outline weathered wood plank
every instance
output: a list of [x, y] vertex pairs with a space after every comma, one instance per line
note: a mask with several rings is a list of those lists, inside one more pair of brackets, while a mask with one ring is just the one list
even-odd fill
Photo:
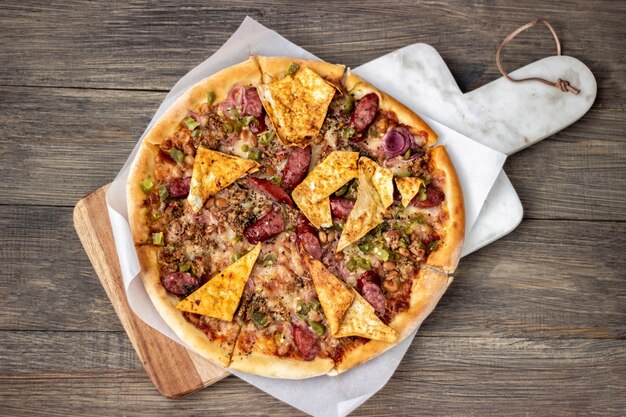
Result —
[[55, 329], [74, 330], [121, 331], [122, 327], [81, 245], [73, 227], [71, 209], [15, 206], [0, 206], [0, 256], [2, 268], [0, 272], [0, 293], [3, 299], [3, 306], [0, 312], [0, 329]]
[[[623, 340], [533, 340], [524, 338], [506, 339], [493, 338], [417, 337], [395, 374], [384, 388], [356, 411], [356, 415], [394, 416], [399, 415], [455, 415], [500, 416], [506, 410], [506, 415], [543, 415], [546, 411], [555, 416], [591, 415], [618, 416], [626, 406], [626, 386], [622, 383], [626, 370], [626, 351]], [[24, 341], [17, 337], [10, 339], [9, 350], [16, 351], [33, 343], [42, 351], [52, 346], [52, 357], [61, 363], [24, 362], [20, 370], [3, 371], [0, 377], [0, 403], [7, 414], [60, 415], [99, 415], [114, 412], [121, 415], [186, 415], [193, 414], [226, 415], [303, 415], [288, 406], [233, 377], [221, 381], [210, 388], [174, 401], [160, 397], [151, 385], [147, 376], [132, 363], [121, 363], [114, 366], [129, 366], [129, 371], [108, 368], [84, 370], [83, 364], [90, 365], [100, 359], [107, 361], [104, 351], [93, 352], [80, 346], [79, 339], [87, 346], [102, 342], [100, 333], [67, 334], [67, 344], [46, 344], [48, 335], [38, 335]], [[86, 358], [77, 363], [72, 361], [72, 355]], [[133, 351], [128, 344], [123, 349]]]
[[[425, 335], [446, 335], [528, 337], [579, 337], [606, 338], [626, 336], [626, 289], [623, 272], [626, 268], [626, 261], [622, 255], [626, 249], [626, 223], [550, 221], [527, 220], [509, 236], [463, 260], [456, 274], [456, 279], [440, 305], [422, 328]], [[3, 261], [0, 289], [5, 306], [0, 316], [0, 330], [79, 330], [118, 331], [121, 327], [75, 235], [71, 221], [71, 210], [65, 208], [0, 206], [0, 257]]]
[[525, 210], [525, 218], [553, 219], [626, 220], [626, 163], [626, 112], [602, 111], [592, 110], [574, 125], [537, 144], [509, 157], [504, 168], [519, 195]]
[[[0, 94], [0, 135], [0, 147], [5, 163], [0, 165], [0, 194], [5, 196], [7, 203], [73, 206], [79, 198], [112, 180], [118, 172], [164, 96], [164, 93], [128, 92], [73, 89], [44, 89], [10, 87]], [[581, 121], [553, 137], [510, 158], [505, 168], [518, 191], [528, 216], [533, 218], [626, 220], [626, 148], [624, 144], [626, 124], [626, 112], [593, 109]]]
[[[23, 85], [69, 86], [168, 90], [178, 78], [218, 49], [238, 26], [245, 16], [249, 15], [324, 59], [356, 66], [396, 49], [415, 42], [426, 42], [438, 49], [451, 68], [463, 90], [471, 90], [500, 76], [494, 62], [495, 51], [500, 41], [516, 27], [539, 16], [545, 16], [553, 22], [563, 41], [565, 53], [580, 59], [590, 67], [599, 80], [599, 105], [623, 107], [625, 62], [622, 51], [625, 29], [623, 23], [626, 7], [622, 2], [609, 1], [580, 2], [574, 7], [558, 8], [539, 0], [513, 4], [505, 1], [473, 5], [460, 0], [426, 2], [400, 1], [380, 7], [380, 1], [360, 1], [357, 8], [342, 3], [309, 2], [306, 8], [296, 2], [263, 0], [254, 2], [231, 0], [228, 5], [187, 2], [183, 8], [178, 3], [145, 5], [141, 3], [117, 2], [96, 3], [30, 2], [4, 5], [0, 11], [0, 48], [3, 52], [3, 64], [0, 68], [0, 85]], [[513, 68], [551, 53], [555, 50], [546, 29], [537, 29], [519, 38], [506, 52], [507, 68]]]
[[625, 263], [622, 254], [626, 246], [626, 223], [547, 221], [525, 220], [513, 233], [462, 260], [455, 274], [456, 279], [431, 317], [428, 328], [431, 335], [469, 335], [476, 330], [485, 335], [544, 337], [586, 337], [609, 338], [626, 336], [626, 277], [623, 272]]
[[40, 331], [0, 331], [0, 336], [3, 342], [0, 346], [0, 374], [8, 373], [16, 371], [23, 372], [62, 372], [83, 370], [84, 371], [92, 370], [100, 372], [106, 370], [143, 371], [142, 365], [125, 332], [102, 332], [98, 331], [84, 332]]
[[164, 97], [165, 93], [127, 92], [73, 89], [4, 88], [0, 98], [0, 152], [3, 156], [0, 173], [3, 179], [1, 187], [4, 196], [3, 203], [61, 205], [72, 206], [83, 196], [112, 181], [121, 168]]

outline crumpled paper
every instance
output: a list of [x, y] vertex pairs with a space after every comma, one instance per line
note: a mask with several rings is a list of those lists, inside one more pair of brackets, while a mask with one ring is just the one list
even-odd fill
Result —
[[[249, 55], [288, 56], [317, 60], [318, 58], [247, 16], [240, 27], [218, 51], [179, 80], [163, 101], [126, 162], [107, 192], [107, 205], [129, 304], [135, 313], [146, 323], [172, 339], [184, 345], [159, 315], [148, 296], [139, 275], [140, 270], [127, 219], [127, 209], [125, 188], [131, 164], [145, 135], [155, 122], [180, 94], [197, 82], [224, 68], [246, 60]], [[396, 369], [414, 337], [414, 332], [401, 343], [373, 360], [335, 377], [323, 376], [301, 380], [286, 380], [267, 378], [240, 372], [231, 373], [273, 396], [313, 416], [346, 416], [385, 385]], [[505, 155], [482, 145], [432, 120], [424, 118], [438, 134], [450, 153], [462, 183], [466, 206], [467, 236], [471, 231], [471, 227], [478, 216], [485, 199], [504, 163]], [[367, 80], [367, 70], [359, 73]], [[410, 107], [412, 103], [404, 103]]]

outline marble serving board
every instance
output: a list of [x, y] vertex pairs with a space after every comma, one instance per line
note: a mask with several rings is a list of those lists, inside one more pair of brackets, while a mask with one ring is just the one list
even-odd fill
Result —
[[[417, 43], [395, 51], [354, 69], [355, 73], [407, 105], [426, 120], [432, 119], [506, 155], [510, 155], [563, 129], [582, 117], [589, 109], [595, 100], [597, 88], [595, 79], [589, 68], [577, 59], [566, 56], [552, 56], [532, 63], [511, 73], [512, 78], [523, 78], [536, 76], [552, 80], [563, 78], [582, 91], [577, 96], [537, 82], [514, 83], [502, 77], [471, 92], [462, 93], [443, 59], [435, 49], [427, 44]], [[521, 222], [523, 215], [522, 204], [506, 174], [502, 169], [488, 196], [476, 221], [466, 239], [463, 252], [464, 256], [508, 234]]]

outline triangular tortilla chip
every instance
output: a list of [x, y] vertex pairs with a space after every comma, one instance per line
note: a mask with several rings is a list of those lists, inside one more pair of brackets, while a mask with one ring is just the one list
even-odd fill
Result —
[[397, 178], [395, 179], [397, 187], [401, 195], [402, 199], [402, 205], [406, 208], [418, 192], [421, 186], [424, 185], [424, 181], [420, 178], [414, 177], [407, 177], [403, 178]]
[[316, 228], [325, 227], [330, 227], [332, 224], [332, 218], [330, 209], [329, 196], [358, 175], [357, 163], [359, 156], [358, 152], [342, 151], [333, 151], [307, 175], [307, 177], [296, 187], [292, 193], [292, 198], [298, 207]]
[[215, 276], [202, 286], [176, 305], [177, 309], [183, 311], [212, 317], [227, 321], [232, 321], [235, 312], [238, 306], [246, 283], [260, 252], [261, 244], [259, 243], [252, 250]]
[[358, 152], [344, 151], [333, 151], [309, 173], [305, 179], [298, 185], [294, 191], [299, 189], [303, 194], [308, 196], [309, 200], [313, 202], [317, 202], [329, 196], [351, 180], [358, 176], [358, 162], [359, 156]]
[[335, 87], [309, 68], [302, 68], [293, 75], [287, 75], [283, 78], [264, 85], [258, 86], [258, 92], [264, 107], [276, 129], [277, 137], [287, 146], [305, 146], [310, 142], [311, 138], [319, 133], [329, 107], [335, 93]]
[[292, 193], [292, 197], [300, 209], [315, 228], [319, 229], [322, 227], [328, 227], [332, 226], [332, 217], [330, 205], [330, 199], [327, 197], [315, 203], [310, 200], [310, 196], [301, 190], [294, 190]]
[[337, 246], [337, 252], [357, 241], [382, 222], [384, 209], [379, 195], [371, 181], [371, 171], [367, 169], [367, 165], [363, 168], [359, 167], [359, 183], [356, 202], [346, 222]]
[[353, 302], [346, 312], [339, 329], [334, 335], [336, 337], [358, 336], [370, 339], [383, 341], [391, 343], [395, 342], [398, 336], [397, 332], [393, 329], [386, 325], [376, 316], [374, 308], [361, 296], [352, 288], [352, 291], [355, 297]]
[[393, 185], [393, 175], [392, 171], [379, 165], [371, 159], [362, 156], [359, 160], [359, 167], [362, 167], [367, 170], [369, 176], [371, 176], [371, 180], [379, 195], [384, 208], [389, 207], [393, 202], [393, 194], [394, 190]]
[[312, 279], [332, 335], [338, 331], [342, 319], [347, 310], [353, 302], [354, 296], [350, 290], [319, 261], [309, 256], [305, 256], [304, 261], [307, 268]]
[[207, 149], [203, 147], [199, 147], [194, 161], [188, 201], [194, 212], [198, 212], [202, 207], [206, 199], [228, 186], [244, 175], [257, 171], [260, 165], [257, 162]]

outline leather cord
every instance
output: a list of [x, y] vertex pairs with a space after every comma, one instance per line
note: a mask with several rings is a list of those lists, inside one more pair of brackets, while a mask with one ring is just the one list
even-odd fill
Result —
[[538, 77], [534, 77], [519, 79], [513, 79], [503, 67], [501, 63], [501, 56], [504, 49], [514, 38], [522, 32], [540, 23], [544, 24], [551, 32], [555, 41], [557, 49], [557, 56], [561, 56], [561, 47], [559, 39], [554, 29], [548, 21], [543, 18], [538, 18], [521, 26], [506, 37], [499, 46], [496, 53], [496, 63], [498, 68], [504, 77], [514, 82], [538, 81], [550, 86], [557, 88], [564, 92], [569, 92], [578, 95], [580, 90], [570, 85], [569, 81], [560, 78], [554, 82]]

